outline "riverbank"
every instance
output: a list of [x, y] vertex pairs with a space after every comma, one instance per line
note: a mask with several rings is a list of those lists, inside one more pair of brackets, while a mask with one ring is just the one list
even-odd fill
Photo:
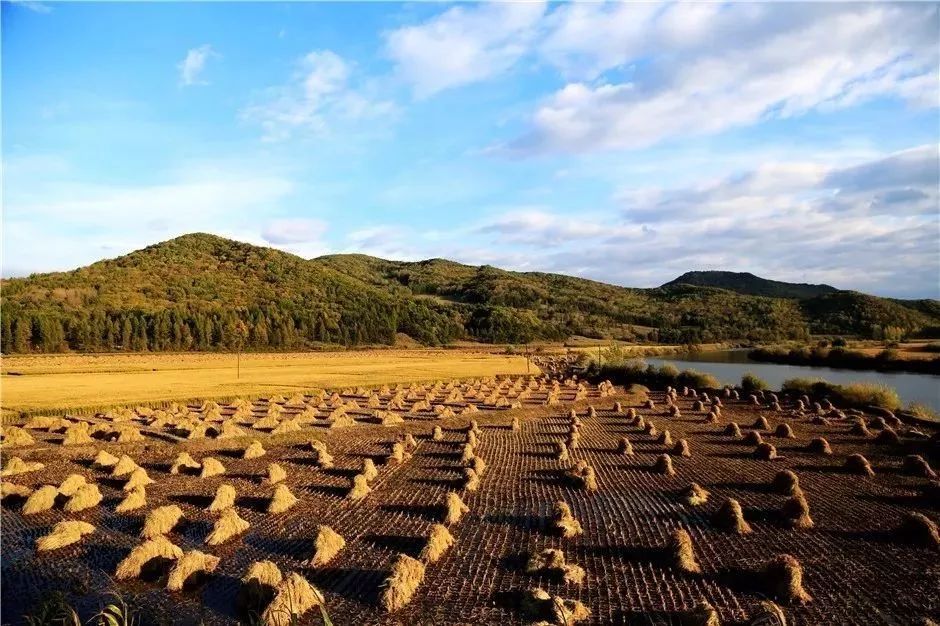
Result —
[[869, 370], [883, 372], [906, 372], [936, 375], [940, 375], [940, 356], [923, 356], [912, 358], [896, 349], [888, 348], [877, 352], [856, 350], [839, 347], [810, 347], [769, 346], [752, 349], [746, 355], [753, 361], [804, 366], [829, 367], [838, 369]]

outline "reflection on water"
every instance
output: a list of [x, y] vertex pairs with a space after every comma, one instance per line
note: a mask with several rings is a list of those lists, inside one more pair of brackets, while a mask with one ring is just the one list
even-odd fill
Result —
[[659, 365], [670, 362], [680, 369], [693, 369], [714, 375], [724, 384], [739, 384], [743, 373], [751, 372], [767, 382], [771, 388], [778, 389], [786, 379], [798, 377], [819, 378], [838, 384], [854, 382], [872, 382], [884, 384], [895, 388], [904, 403], [914, 402], [924, 404], [940, 412], [940, 376], [900, 372], [885, 373], [881, 372], [837, 369], [827, 367], [803, 366], [757, 362], [748, 358], [746, 349], [717, 352], [702, 352], [680, 355], [671, 358], [648, 357], [643, 359], [648, 363]]

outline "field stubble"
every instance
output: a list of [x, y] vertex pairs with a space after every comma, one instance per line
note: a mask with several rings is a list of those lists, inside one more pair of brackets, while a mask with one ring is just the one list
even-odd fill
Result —
[[[898, 541], [891, 533], [905, 513], [914, 511], [936, 516], [919, 496], [925, 480], [902, 472], [904, 455], [923, 446], [907, 437], [897, 446], [874, 445], [872, 438], [851, 434], [849, 423], [816, 424], [810, 419], [727, 400], [719, 424], [706, 424], [689, 399], [679, 398], [682, 417], [666, 417], [662, 393], [653, 393], [658, 408], [641, 408], [640, 398], [618, 395], [601, 399], [595, 389], [579, 406], [580, 444], [559, 462], [552, 451], [571, 429], [570, 406], [537, 406], [437, 419], [433, 415], [410, 416], [400, 426], [361, 426], [260, 436], [267, 453], [256, 459], [240, 458], [250, 440], [198, 440], [172, 445], [161, 440], [64, 448], [39, 444], [29, 461], [44, 461], [45, 469], [18, 477], [16, 481], [36, 488], [78, 472], [99, 483], [105, 496], [104, 505], [73, 516], [95, 525], [96, 532], [83, 541], [50, 553], [36, 553], [32, 544], [64, 517], [58, 509], [27, 517], [3, 504], [3, 561], [4, 622], [15, 622], [37, 590], [59, 588], [77, 590], [80, 606], [87, 610], [103, 590], [102, 580], [138, 541], [145, 510], [117, 516], [112, 507], [121, 498], [120, 488], [88, 463], [102, 445], [116, 455], [127, 452], [158, 481], [148, 488], [148, 508], [177, 505], [185, 518], [168, 537], [185, 550], [203, 549], [222, 559], [203, 585], [182, 594], [170, 594], [154, 582], [122, 581], [116, 588], [152, 615], [172, 615], [183, 622], [233, 623], [239, 580], [252, 561], [271, 560], [284, 572], [299, 571], [323, 592], [335, 624], [483, 624], [527, 622], [516, 606], [517, 594], [536, 585], [552, 594], [583, 602], [593, 612], [589, 623], [633, 623], [653, 615], [675, 620], [702, 600], [712, 603], [725, 623], [740, 623], [756, 613], [766, 592], [757, 574], [776, 554], [789, 553], [803, 566], [803, 583], [813, 600], [801, 606], [785, 606], [792, 624], [913, 623], [924, 617], [939, 618], [940, 568], [934, 552]], [[447, 493], [461, 490], [460, 454], [468, 435], [465, 426], [474, 418], [482, 429], [476, 451], [488, 464], [477, 492], [461, 492], [470, 512], [449, 528], [455, 544], [431, 565], [410, 604], [388, 616], [378, 607], [383, 583], [399, 553], [419, 557], [432, 526], [440, 520]], [[211, 528], [213, 516], [205, 510], [221, 483], [233, 484], [238, 514], [252, 525], [247, 532], [217, 547], [205, 548], [203, 541]], [[809, 530], [790, 529], [774, 515], [787, 498], [769, 488], [777, 472], [788, 468], [798, 475], [816, 525]], [[526, 556], [544, 548], [563, 549], [568, 562], [585, 568], [583, 585], [569, 585], [547, 575], [525, 572]], [[668, 451], [626, 415], [629, 407], [674, 437], [690, 441], [692, 458], [674, 457], [675, 477], [652, 471], [656, 457]], [[768, 417], [768, 432], [781, 457], [765, 462], [752, 458], [752, 448], [721, 433], [730, 420], [747, 430], [759, 414]], [[271, 489], [263, 484], [268, 465], [277, 462], [288, 470], [285, 482], [301, 501], [283, 515], [269, 515], [263, 511]], [[224, 461], [228, 473], [203, 480], [167, 468], [182, 448], [196, 458], [211, 454]], [[671, 564], [666, 547], [674, 530], [687, 530], [702, 573], [685, 573]], [[322, 523], [344, 536], [346, 545], [325, 567], [310, 568], [314, 539]], [[735, 498], [742, 506], [753, 532], [740, 536], [717, 527], [710, 520], [726, 498]], [[345, 499], [350, 477], [371, 457], [380, 468], [370, 494], [356, 502]], [[566, 540], [552, 531], [553, 503], [566, 501], [584, 533]], [[565, 478], [564, 472], [578, 460], [595, 468], [599, 490], [587, 492]], [[862, 452], [877, 470], [873, 478], [861, 479], [841, 470], [846, 456]], [[419, 444], [402, 464], [385, 462], [392, 444], [408, 432]], [[324, 470], [312, 463], [311, 434], [327, 443], [336, 465]], [[693, 507], [683, 502], [682, 491], [694, 481], [711, 493], [707, 503]], [[835, 454], [819, 457], [805, 449], [811, 437], [826, 436]], [[794, 439], [781, 439], [771, 434], [783, 420], [793, 426]], [[621, 437], [629, 437], [635, 454], [624, 456], [616, 452]], [[431, 439], [431, 428], [442, 426], [441, 440]], [[612, 410], [615, 401], [624, 402], [623, 413]], [[519, 417], [521, 429], [511, 428], [512, 417]], [[588, 404], [598, 407], [592, 418], [585, 409]]]

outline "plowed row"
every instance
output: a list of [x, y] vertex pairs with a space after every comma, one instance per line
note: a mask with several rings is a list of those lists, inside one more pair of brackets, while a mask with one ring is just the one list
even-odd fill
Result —
[[[439, 419], [431, 415], [408, 416], [400, 426], [363, 425], [339, 430], [317, 429], [260, 439], [269, 453], [254, 461], [238, 458], [248, 440], [189, 441], [178, 445], [154, 438], [138, 444], [104, 444], [67, 450], [55, 444], [55, 435], [23, 452], [22, 457], [47, 463], [44, 470], [9, 479], [32, 487], [59, 482], [73, 472], [99, 483], [106, 498], [100, 507], [69, 516], [58, 509], [25, 518], [14, 503], [2, 506], [2, 622], [17, 624], [44, 590], [67, 590], [83, 612], [93, 612], [104, 590], [118, 590], [152, 623], [235, 623], [239, 580], [250, 562], [268, 558], [285, 571], [300, 571], [323, 592], [334, 624], [403, 624], [526, 623], [515, 604], [515, 594], [532, 585], [585, 603], [592, 611], [591, 623], [649, 623], [648, 618], [669, 619], [707, 599], [726, 623], [746, 622], [764, 593], [751, 574], [776, 553], [791, 553], [801, 561], [812, 602], [785, 609], [792, 624], [910, 624], [926, 617], [940, 619], [940, 561], [937, 553], [898, 541], [891, 533], [905, 511], [919, 511], [936, 520], [938, 511], [919, 496], [926, 480], [901, 473], [903, 454], [922, 453], [937, 467], [925, 440], [902, 435], [902, 445], [884, 446], [850, 434], [848, 424], [813, 425], [810, 420], [726, 400], [720, 424], [705, 424], [685, 397], [678, 400], [683, 417], [667, 418], [662, 408], [646, 409], [624, 394], [603, 398], [594, 390], [576, 406], [584, 422], [580, 445], [567, 463], [554, 459], [553, 444], [567, 436], [569, 406], [543, 407], [534, 398], [524, 408]], [[102, 446], [115, 454], [128, 453], [158, 481], [147, 490], [148, 507], [178, 503], [186, 519], [168, 537], [183, 549], [201, 549], [222, 557], [220, 567], [203, 585], [171, 595], [155, 581], [112, 582], [107, 577], [137, 542], [145, 510], [121, 516], [113, 512], [122, 485], [88, 463]], [[412, 603], [390, 616], [377, 606], [380, 587], [396, 554], [418, 555], [448, 491], [461, 491], [460, 451], [471, 417], [484, 429], [478, 452], [488, 465], [478, 492], [461, 493], [471, 512], [451, 530], [457, 543], [440, 561], [431, 565]], [[205, 509], [222, 482], [236, 487], [238, 514], [251, 523], [249, 532], [215, 549], [202, 545], [214, 519]], [[774, 513], [785, 498], [765, 488], [780, 469], [795, 470], [809, 502], [816, 528], [794, 531], [777, 522]], [[691, 445], [692, 459], [674, 458], [677, 476], [669, 477], [651, 471], [656, 457], [667, 450], [611, 408], [617, 399]], [[753, 460], [750, 447], [721, 434], [729, 420], [748, 427], [761, 414], [774, 426], [786, 418], [797, 437], [788, 441], [763, 433], [783, 457], [774, 461]], [[587, 578], [579, 587], [523, 572], [527, 554], [543, 547], [563, 548], [569, 561], [586, 568]], [[658, 549], [676, 527], [690, 531], [703, 574], [685, 575], [663, 562]], [[77, 544], [49, 553], [35, 553], [35, 539], [66, 517], [94, 523], [98, 530]], [[266, 515], [263, 505], [272, 490], [260, 482], [272, 460], [288, 469], [287, 485], [302, 501], [284, 515]], [[197, 459], [210, 453], [225, 463], [227, 475], [205, 479], [168, 473], [168, 465], [183, 446]], [[346, 538], [347, 546], [326, 568], [307, 568], [317, 525], [326, 523]], [[755, 532], [735, 536], [713, 526], [710, 517], [726, 496], [739, 499]], [[581, 537], [563, 540], [549, 532], [551, 505], [559, 499], [568, 502], [585, 530]], [[368, 497], [356, 503], [343, 498], [364, 457], [374, 457], [381, 473]], [[600, 489], [592, 494], [565, 481], [563, 471], [582, 458], [595, 468]], [[412, 458], [401, 465], [382, 465], [391, 443], [408, 431], [420, 441]], [[863, 453], [877, 470], [873, 479], [849, 475], [840, 470], [846, 455]], [[695, 509], [679, 501], [678, 492], [694, 480], [712, 493], [708, 503]], [[311, 464], [310, 436], [326, 441], [337, 465], [328, 471]], [[827, 437], [835, 453], [829, 458], [805, 451], [805, 445], [814, 436]], [[637, 453], [632, 458], [616, 455], [617, 440], [626, 435]], [[445, 428], [444, 441], [429, 440], [434, 424]], [[512, 415], [521, 417], [521, 430], [509, 428]], [[588, 404], [597, 407], [597, 417], [586, 417]], [[321, 623], [309, 613], [301, 623]], [[659, 406], [663, 394], [652, 393]]]

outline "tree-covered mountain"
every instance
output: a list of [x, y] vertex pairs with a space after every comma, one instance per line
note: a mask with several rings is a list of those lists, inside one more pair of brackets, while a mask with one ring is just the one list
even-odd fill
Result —
[[748, 272], [710, 271], [689, 271], [662, 286], [666, 287], [683, 284], [704, 287], [713, 287], [732, 291], [742, 294], [780, 298], [803, 299], [833, 293], [839, 291], [834, 287], [824, 284], [789, 283], [762, 278]]
[[577, 335], [674, 343], [728, 340], [766, 341], [804, 337], [810, 332], [875, 335], [888, 325], [911, 331], [940, 324], [940, 307], [936, 301], [896, 301], [850, 292], [836, 292], [805, 299], [757, 296], [678, 280], [656, 289], [632, 289], [556, 274], [511, 272], [488, 266], [475, 267], [440, 259], [401, 263], [362, 255], [332, 255], [309, 260], [287, 253], [203, 234], [191, 234], [69, 272], [39, 274], [2, 282], [2, 342], [3, 352], [149, 350], [303, 349], [325, 344], [392, 344], [399, 332], [431, 346], [460, 339], [517, 343], [538, 340], [558, 340]]

